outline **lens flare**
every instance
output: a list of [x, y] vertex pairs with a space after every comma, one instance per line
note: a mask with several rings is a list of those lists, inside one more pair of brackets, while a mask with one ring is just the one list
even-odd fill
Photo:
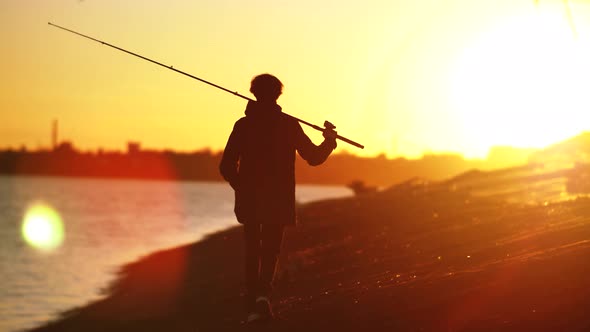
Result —
[[57, 248], [62, 244], [65, 236], [63, 223], [60, 216], [53, 208], [46, 204], [40, 203], [36, 203], [29, 207], [25, 214], [21, 230], [24, 240], [31, 246], [42, 250], [49, 251]]

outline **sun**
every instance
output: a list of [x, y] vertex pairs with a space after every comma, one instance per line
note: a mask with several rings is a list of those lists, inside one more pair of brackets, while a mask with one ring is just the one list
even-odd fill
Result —
[[587, 90], [590, 83], [590, 49], [588, 41], [580, 36], [575, 36], [563, 16], [556, 13], [533, 12], [528, 14], [507, 18], [488, 31], [482, 34], [462, 51], [453, 69], [449, 86], [453, 106], [462, 121], [463, 135], [470, 141], [466, 155], [485, 155], [490, 147], [500, 145], [520, 147], [543, 147], [572, 136], [590, 128], [590, 95]]

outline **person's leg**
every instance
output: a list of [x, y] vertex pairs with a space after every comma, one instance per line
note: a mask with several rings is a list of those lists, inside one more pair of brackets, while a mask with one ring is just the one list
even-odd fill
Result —
[[272, 307], [270, 302], [270, 298], [272, 290], [272, 285], [276, 269], [283, 237], [283, 226], [275, 225], [269, 225], [265, 224], [262, 226], [261, 239], [261, 258], [259, 284], [259, 294], [256, 300], [256, 312], [261, 315], [261, 319], [264, 320], [272, 319], [273, 317]]
[[259, 296], [269, 298], [272, 291], [272, 285], [277, 267], [278, 260], [283, 238], [284, 226], [280, 225], [270, 225], [262, 225], [261, 248], [261, 259], [259, 285]]
[[261, 249], [260, 247], [261, 241], [260, 224], [244, 225], [245, 257], [245, 265], [246, 301], [246, 310], [250, 313], [255, 310], [255, 302], [256, 298], [259, 294], [260, 264]]

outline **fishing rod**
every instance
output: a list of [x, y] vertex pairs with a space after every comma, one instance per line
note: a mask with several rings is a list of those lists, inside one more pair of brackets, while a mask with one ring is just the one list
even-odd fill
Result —
[[[83, 34], [67, 28], [48, 22], [49, 25], [66, 31], [91, 40], [97, 42], [115, 49], [137, 57], [155, 64], [189, 77], [232, 94], [236, 96], [255, 103], [255, 100], [240, 94], [236, 91], [232, 91], [221, 86], [198, 77], [177, 69], [170, 65], [170, 66], [151, 59], [136, 53], [132, 52], [111, 44]], [[283, 113], [284, 115], [319, 131], [323, 132], [334, 129], [334, 125], [327, 121], [324, 122], [325, 128], [318, 126], [298, 118], [285, 113]], [[335, 138], [359, 148], [364, 149], [364, 146], [343, 136], [337, 135]]]

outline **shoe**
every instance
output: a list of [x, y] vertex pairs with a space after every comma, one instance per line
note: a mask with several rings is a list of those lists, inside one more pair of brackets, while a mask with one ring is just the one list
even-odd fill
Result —
[[247, 317], [246, 322], [248, 324], [254, 323], [260, 321], [262, 317], [260, 314], [256, 312], [251, 312], [253, 313], [249, 313]]
[[272, 320], [273, 318], [273, 314], [271, 306], [270, 301], [267, 297], [261, 296], [256, 299], [256, 311], [260, 316], [259, 320], [264, 321]]

